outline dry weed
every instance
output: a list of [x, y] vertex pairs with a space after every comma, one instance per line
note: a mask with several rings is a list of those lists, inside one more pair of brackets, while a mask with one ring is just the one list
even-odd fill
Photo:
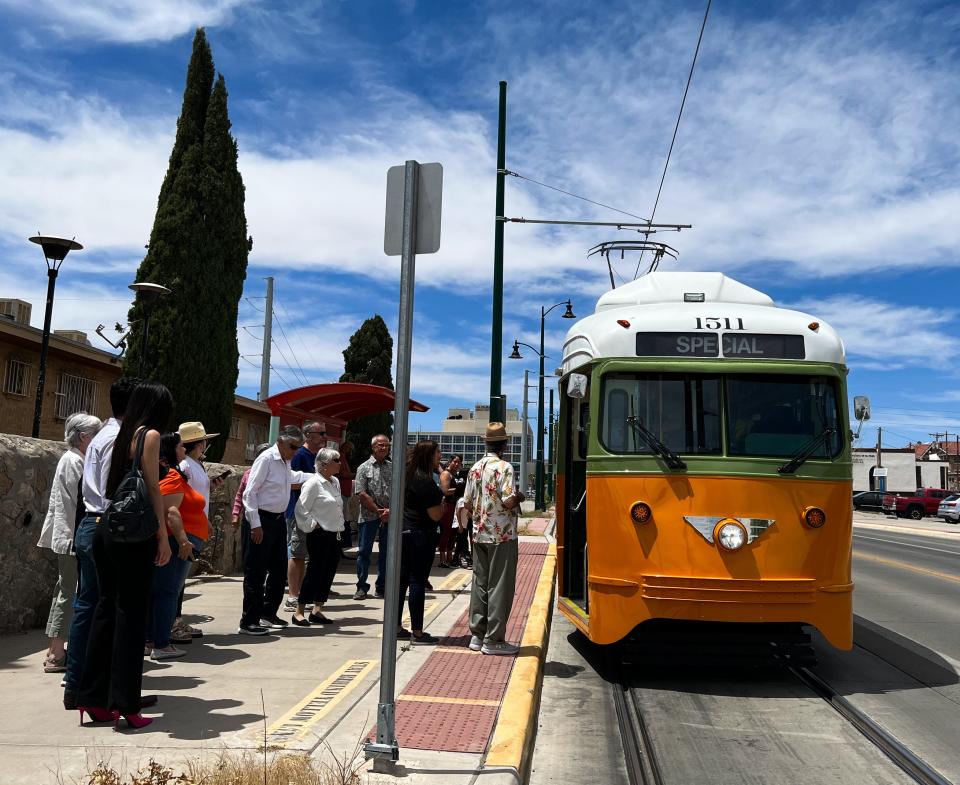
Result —
[[102, 762], [89, 775], [83, 785], [362, 785], [360, 770], [364, 762], [359, 749], [339, 757], [331, 752], [332, 761], [318, 761], [305, 754], [280, 754], [268, 756], [265, 763], [263, 756], [251, 752], [243, 753], [222, 752], [213, 762], [188, 761], [180, 773], [151, 759], [149, 765], [125, 776]]

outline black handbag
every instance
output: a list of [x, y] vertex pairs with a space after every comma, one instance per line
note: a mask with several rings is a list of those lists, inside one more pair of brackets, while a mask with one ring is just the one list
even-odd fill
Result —
[[141, 468], [143, 445], [147, 429], [143, 428], [139, 436], [132, 466], [119, 484], [101, 521], [107, 524], [112, 541], [123, 543], [139, 543], [157, 535], [159, 525]]

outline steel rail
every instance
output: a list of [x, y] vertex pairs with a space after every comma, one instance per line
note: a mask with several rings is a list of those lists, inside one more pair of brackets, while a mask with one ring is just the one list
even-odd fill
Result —
[[917, 756], [894, 736], [840, 695], [830, 686], [807, 668], [790, 666], [788, 670], [856, 728], [859, 732], [914, 781], [923, 785], [953, 785], [950, 781]]
[[621, 663], [613, 661], [614, 657], [608, 654], [608, 671], [613, 677], [610, 681], [618, 723], [620, 730], [626, 766], [630, 785], [665, 785], [656, 756], [654, 746], [634, 691], [626, 682]]

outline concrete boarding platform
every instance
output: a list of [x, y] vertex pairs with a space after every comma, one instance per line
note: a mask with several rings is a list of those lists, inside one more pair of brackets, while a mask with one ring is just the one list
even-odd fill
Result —
[[[188, 760], [216, 760], [223, 750], [257, 753], [266, 745], [270, 753], [297, 752], [319, 758], [350, 757], [376, 722], [382, 637], [382, 600], [353, 601], [355, 561], [341, 561], [332, 596], [323, 612], [337, 623], [330, 627], [289, 628], [263, 638], [236, 634], [242, 598], [242, 578], [230, 577], [195, 582], [188, 587], [184, 618], [205, 633], [185, 647], [186, 657], [158, 663], [144, 659], [144, 694], [158, 694], [160, 703], [145, 713], [156, 721], [140, 731], [113, 732], [111, 725], [78, 725], [78, 713], [63, 710], [59, 674], [45, 674], [41, 668], [47, 642], [42, 630], [0, 637], [0, 752], [4, 757], [0, 783], [69, 783], [82, 780], [101, 760], [122, 773], [134, 771], [154, 759], [178, 771]], [[482, 771], [516, 782], [529, 764], [552, 599], [556, 555], [542, 537], [522, 537], [518, 593], [510, 623], [511, 640], [522, 645], [518, 657], [495, 657], [469, 652], [466, 619], [471, 571], [434, 569], [425, 607], [425, 629], [442, 638], [438, 647], [397, 647], [399, 774], [408, 782], [469, 783]], [[386, 782], [391, 777], [377, 773], [370, 782]]]

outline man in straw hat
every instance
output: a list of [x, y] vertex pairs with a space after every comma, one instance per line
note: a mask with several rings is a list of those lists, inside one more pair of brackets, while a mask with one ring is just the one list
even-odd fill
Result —
[[487, 454], [471, 468], [468, 474], [464, 497], [465, 505], [474, 523], [474, 568], [469, 623], [472, 635], [469, 648], [490, 655], [515, 655], [519, 647], [505, 641], [507, 623], [514, 599], [518, 554], [517, 521], [518, 507], [525, 497], [514, 485], [513, 465], [501, 458], [510, 439], [502, 422], [490, 422], [486, 429]]

